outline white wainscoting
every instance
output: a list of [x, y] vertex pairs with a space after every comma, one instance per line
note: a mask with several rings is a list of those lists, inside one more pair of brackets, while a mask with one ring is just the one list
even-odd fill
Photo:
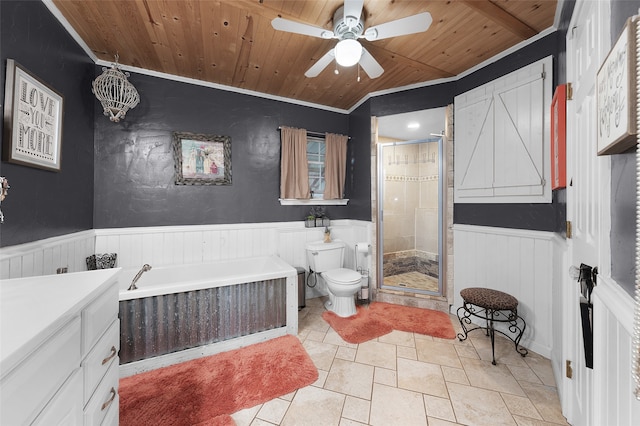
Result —
[[[292, 265], [307, 267], [304, 247], [307, 241], [322, 240], [324, 228], [305, 228], [303, 222], [293, 222], [179, 226], [102, 229], [96, 230], [96, 253], [118, 252], [118, 267], [135, 267], [147, 263], [158, 266], [191, 263], [199, 263], [211, 261], [260, 256], [277, 255]], [[347, 220], [332, 220], [330, 227], [332, 238], [340, 239], [353, 248], [357, 237], [367, 238], [370, 222]], [[349, 255], [345, 259], [345, 265], [350, 266], [353, 261], [353, 252], [348, 250]]]
[[554, 285], [560, 285], [560, 281], [554, 280], [554, 240], [558, 238], [555, 233], [547, 232], [464, 225], [454, 225], [454, 305], [451, 310], [453, 314], [463, 303], [459, 290], [469, 287], [484, 287], [506, 292], [519, 300], [518, 314], [526, 320], [526, 329], [521, 343], [527, 348], [549, 358], [553, 347], [552, 297]]
[[633, 355], [633, 339], [634, 307], [633, 298], [626, 293], [620, 286], [605, 277], [600, 277], [592, 295], [593, 311], [594, 351], [593, 386], [594, 392], [593, 425], [637, 425], [640, 418], [640, 402], [634, 396], [634, 381], [632, 377]]
[[[290, 222], [208, 225], [96, 229], [0, 249], [0, 279], [55, 274], [58, 267], [67, 267], [69, 272], [86, 271], [86, 257], [95, 253], [118, 253], [117, 266], [126, 268], [141, 266], [146, 263], [156, 266], [191, 263], [270, 255], [277, 255], [290, 264], [308, 269], [305, 248], [306, 242], [322, 240], [324, 228], [305, 228], [302, 221]], [[332, 238], [344, 241], [347, 246], [344, 263], [346, 268], [355, 268], [355, 244], [362, 241], [370, 244], [371, 222], [352, 220], [333, 220], [330, 226]], [[326, 289], [321, 286], [313, 289], [307, 287], [307, 298], [326, 295]], [[360, 254], [358, 264], [370, 269], [370, 257]]]
[[96, 229], [96, 253], [118, 253], [118, 266], [125, 268], [137, 267], [147, 263], [153, 266], [164, 266], [260, 256], [277, 255], [276, 230], [280, 228], [294, 227], [296, 223], [253, 223], [245, 224], [145, 227], [104, 229]]
[[0, 248], [0, 279], [7, 279], [55, 274], [58, 268], [65, 267], [71, 272], [87, 271], [86, 258], [94, 253], [95, 235], [93, 230], [79, 232], [13, 246]]
[[[122, 267], [137, 267], [147, 263], [156, 266], [190, 263], [200, 263], [210, 261], [270, 255], [276, 255], [294, 267], [302, 267], [309, 271], [305, 248], [307, 242], [322, 240], [324, 235], [324, 227], [305, 228], [303, 221], [290, 222], [237, 224], [104, 229], [96, 230], [96, 252], [101, 253], [114, 252], [118, 253], [118, 265]], [[371, 233], [371, 222], [352, 220], [331, 220], [330, 230], [332, 238], [344, 241], [347, 246], [344, 263], [347, 268], [355, 268], [355, 242], [369, 242]], [[314, 287], [305, 286], [307, 299], [327, 294], [326, 286], [321, 282]], [[361, 256], [358, 262], [370, 262], [370, 255], [366, 260]]]

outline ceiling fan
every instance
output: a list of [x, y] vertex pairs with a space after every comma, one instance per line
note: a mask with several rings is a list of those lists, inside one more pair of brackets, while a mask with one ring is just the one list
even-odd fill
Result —
[[337, 9], [333, 17], [333, 31], [318, 27], [278, 17], [272, 20], [273, 29], [326, 39], [339, 39], [338, 43], [305, 72], [305, 77], [316, 77], [335, 59], [338, 64], [347, 67], [359, 64], [371, 79], [376, 78], [383, 74], [384, 70], [376, 60], [361, 44], [358, 39], [363, 38], [369, 41], [373, 41], [426, 31], [431, 24], [432, 20], [430, 13], [426, 12], [393, 21], [370, 27], [365, 30], [363, 11], [364, 0], [345, 0], [344, 5]]

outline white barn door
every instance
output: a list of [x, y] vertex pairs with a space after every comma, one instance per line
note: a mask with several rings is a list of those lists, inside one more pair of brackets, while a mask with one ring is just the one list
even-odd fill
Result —
[[[600, 1], [577, 2], [567, 36], [567, 79], [573, 86], [573, 98], [567, 102], [567, 218], [572, 224], [572, 238], [568, 239], [568, 258], [571, 265], [578, 267], [583, 263], [601, 268], [609, 269], [603, 250], [609, 250], [607, 222], [610, 213], [604, 209], [609, 205], [610, 166], [608, 158], [597, 157], [597, 132], [595, 76], [609, 48], [609, 3]], [[573, 378], [563, 378], [563, 412], [572, 425], [593, 425], [593, 370], [586, 366], [580, 307], [580, 290], [578, 282], [566, 274], [563, 291], [564, 323], [563, 355], [572, 364]]]
[[456, 133], [454, 179], [454, 198], [457, 203], [551, 202], [548, 165], [549, 145], [548, 108], [551, 102], [552, 58], [548, 57], [455, 97]]

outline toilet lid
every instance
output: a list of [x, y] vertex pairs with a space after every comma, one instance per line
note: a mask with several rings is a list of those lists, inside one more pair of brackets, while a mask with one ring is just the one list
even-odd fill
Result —
[[327, 278], [337, 284], [351, 284], [361, 280], [361, 275], [357, 272], [353, 270], [345, 268], [339, 268], [326, 271], [322, 274]]

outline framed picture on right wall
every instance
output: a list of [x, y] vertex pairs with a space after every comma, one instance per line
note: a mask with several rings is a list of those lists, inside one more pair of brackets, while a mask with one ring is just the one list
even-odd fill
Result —
[[636, 46], [635, 37], [637, 21], [629, 17], [620, 35], [598, 72], [596, 84], [597, 90], [597, 147], [598, 155], [604, 155], [622, 153], [634, 146], [637, 132], [636, 127], [636, 73], [635, 69], [636, 57]]

